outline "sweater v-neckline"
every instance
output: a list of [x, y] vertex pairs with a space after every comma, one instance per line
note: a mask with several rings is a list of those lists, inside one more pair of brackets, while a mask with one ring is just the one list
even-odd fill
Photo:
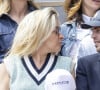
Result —
[[22, 57], [22, 62], [26, 70], [31, 77], [37, 84], [38, 85], [40, 85], [44, 79], [47, 74], [53, 69], [56, 64], [57, 60], [57, 56], [56, 56], [49, 54], [48, 54], [45, 61], [43, 65], [40, 69], [37, 68], [35, 64], [33, 58], [32, 60], [32, 56], [26, 56]]

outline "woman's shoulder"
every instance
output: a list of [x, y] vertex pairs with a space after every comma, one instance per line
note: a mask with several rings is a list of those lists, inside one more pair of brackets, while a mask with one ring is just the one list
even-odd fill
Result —
[[65, 23], [61, 24], [61, 27], [68, 26], [70, 26], [76, 23], [75, 21], [66, 21], [68, 22], [63, 22]]
[[74, 21], [70, 22], [66, 22], [60, 25], [60, 29], [61, 33], [65, 33], [66, 31], [66, 33], [75, 29], [76, 25]]
[[3, 61], [6, 67], [8, 68], [12, 68], [19, 64], [20, 62], [21, 64], [21, 57], [17, 55], [13, 55], [5, 57]]
[[5, 56], [4, 61], [12, 61], [19, 60], [21, 57], [17, 55], [10, 55], [6, 57]]
[[62, 64], [70, 65], [72, 63], [72, 59], [70, 57], [64, 56], [58, 56], [58, 61]]
[[[21, 69], [22, 66], [21, 57], [17, 55], [13, 55], [9, 56], [6, 56], [8, 57], [4, 58], [4, 63], [8, 73], [9, 73], [10, 76], [16, 75], [18, 70]], [[16, 71], [16, 72], [15, 73], [15, 71]]]
[[67, 61], [65, 60], [70, 61], [71, 59], [72, 58], [65, 56], [58, 56], [58, 59], [60, 60], [64, 60]]
[[62, 56], [58, 56], [57, 65], [63, 68], [63, 67], [68, 70], [71, 71], [71, 69], [73, 65], [72, 59], [70, 57]]

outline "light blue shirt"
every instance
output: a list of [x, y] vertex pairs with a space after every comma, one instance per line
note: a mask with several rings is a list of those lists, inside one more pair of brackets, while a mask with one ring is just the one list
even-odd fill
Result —
[[78, 26], [75, 21], [71, 22], [67, 22], [61, 25], [61, 33], [63, 34], [64, 38], [62, 42], [63, 45], [62, 46], [61, 54], [65, 56], [68, 56], [72, 58], [73, 59], [77, 58], [78, 56], [78, 58], [88, 55], [96, 53], [96, 49], [94, 45], [94, 43], [91, 37], [91, 30], [82, 30], [82, 28], [78, 27], [76, 26]]

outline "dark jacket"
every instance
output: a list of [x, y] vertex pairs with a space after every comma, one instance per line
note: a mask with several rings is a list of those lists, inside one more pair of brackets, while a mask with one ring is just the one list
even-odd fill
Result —
[[95, 54], [91, 55], [90, 55], [82, 58], [78, 60], [78, 64], [76, 72], [76, 80], [77, 90], [100, 90], [100, 53]]
[[[18, 26], [19, 25], [6, 14], [2, 14], [0, 17], [0, 62], [1, 64], [3, 57], [4, 59], [5, 54], [7, 53], [10, 48], [12, 44], [12, 43], [16, 30]], [[35, 10], [37, 8], [35, 8], [30, 5], [29, 4], [29, 8], [30, 12]]]

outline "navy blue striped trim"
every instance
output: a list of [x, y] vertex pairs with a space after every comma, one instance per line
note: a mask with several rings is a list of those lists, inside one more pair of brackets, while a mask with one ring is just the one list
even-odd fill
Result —
[[38, 85], [40, 85], [44, 80], [47, 74], [53, 70], [56, 64], [58, 56], [55, 56], [53, 64], [49, 70], [43, 78], [42, 77], [40, 81], [38, 81], [28, 68], [25, 62], [23, 56], [21, 59], [24, 66], [26, 70], [31, 77], [36, 83]]
[[41, 68], [39, 69], [37, 68], [32, 57], [33, 56], [29, 56], [29, 59], [33, 68], [35, 69], [38, 74], [40, 74], [46, 66], [47, 65], [51, 54], [49, 53], [46, 58], [45, 62]]

